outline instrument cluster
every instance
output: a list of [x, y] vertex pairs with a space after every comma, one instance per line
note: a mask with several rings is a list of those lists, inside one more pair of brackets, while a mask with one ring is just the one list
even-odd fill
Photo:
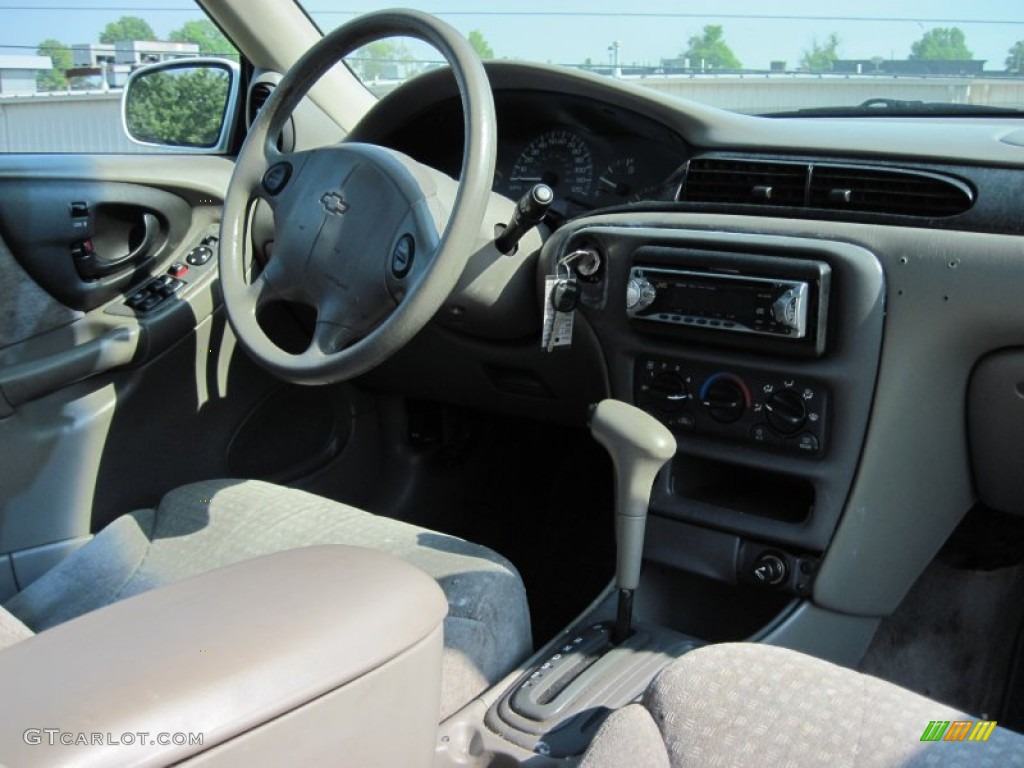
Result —
[[666, 199], [663, 185], [685, 159], [682, 147], [671, 140], [660, 141], [625, 130], [604, 133], [583, 121], [519, 125], [500, 136], [498, 163], [494, 189], [513, 199], [518, 199], [537, 183], [545, 183], [555, 191], [554, 211], [566, 217], [601, 208], [652, 200]]
[[[692, 153], [677, 132], [660, 122], [618, 106], [590, 98], [535, 89], [495, 90], [498, 147], [494, 191], [517, 200], [537, 183], [546, 183], [556, 194], [547, 222], [552, 225], [596, 209], [654, 200], [669, 200], [674, 191], [663, 186]], [[456, 177], [460, 174], [463, 148], [461, 102], [454, 98], [433, 104], [411, 119], [389, 126], [388, 133], [357, 137], [396, 148], [431, 166]]]

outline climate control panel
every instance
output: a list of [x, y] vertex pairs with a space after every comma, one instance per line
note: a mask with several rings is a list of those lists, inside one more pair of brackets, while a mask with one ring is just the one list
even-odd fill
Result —
[[688, 361], [641, 357], [637, 360], [635, 375], [635, 399], [638, 406], [650, 413], [676, 432], [700, 434], [743, 443], [753, 446], [816, 458], [822, 456], [825, 450], [828, 392], [822, 384], [797, 376], [730, 368], [726, 369]]

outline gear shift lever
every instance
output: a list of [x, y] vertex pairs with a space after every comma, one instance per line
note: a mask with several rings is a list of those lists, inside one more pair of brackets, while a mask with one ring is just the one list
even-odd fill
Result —
[[639, 582], [646, 522], [652, 486], [658, 472], [676, 452], [676, 441], [670, 431], [653, 417], [637, 408], [623, 402], [607, 399], [594, 406], [591, 412], [590, 429], [593, 436], [612, 456], [616, 479], [615, 513], [617, 550], [616, 585], [618, 592], [618, 612], [613, 641], [619, 644], [631, 634], [633, 596]]

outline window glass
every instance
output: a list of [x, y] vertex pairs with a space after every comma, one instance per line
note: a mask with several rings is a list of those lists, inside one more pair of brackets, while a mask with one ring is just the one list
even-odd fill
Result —
[[[954, 113], [978, 107], [1024, 108], [1024, 5], [991, 0], [968, 3], [951, 0], [841, 0], [824, 4], [818, 0], [728, 0], [699, 6], [671, 0], [633, 0], [627, 3], [596, 0], [518, 0], [514, 3], [467, 3], [460, 0], [410, 0], [409, 5], [440, 15], [470, 39], [483, 57], [559, 64], [627, 80], [670, 95], [747, 113], [772, 113], [825, 108], [865, 108], [882, 115], [901, 111], [932, 113], [934, 105], [951, 105]], [[439, 56], [429, 48], [402, 39], [369, 45], [349, 58], [349, 64], [371, 91], [380, 96], [407, 77], [438, 64]], [[342, 7], [327, 0], [304, 0], [306, 11], [326, 31], [362, 12], [393, 5], [386, 0]]]
[[120, 105], [121, 91], [130, 72], [146, 64], [173, 59], [215, 56], [238, 60], [238, 53], [192, 0], [132, 0], [116, 4], [99, 3], [94, 0], [60, 0], [59, 4], [43, 0], [34, 4], [0, 2], [4, 23], [0, 38], [0, 152], [76, 152], [93, 153], [164, 152], [168, 149], [141, 146], [128, 139], [121, 126]]

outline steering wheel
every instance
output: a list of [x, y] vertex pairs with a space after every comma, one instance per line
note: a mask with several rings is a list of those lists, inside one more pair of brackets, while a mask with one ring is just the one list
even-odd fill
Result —
[[[453, 27], [430, 15], [410, 10], [389, 10], [360, 16], [323, 37], [284, 76], [252, 125], [238, 157], [225, 200], [221, 230], [219, 273], [228, 318], [241, 344], [254, 359], [282, 379], [300, 383], [330, 383], [355, 377], [375, 367], [407, 343], [434, 315], [456, 285], [478, 237], [494, 175], [496, 150], [496, 118], [488, 78], [474, 49]], [[286, 154], [275, 143], [290, 114], [322, 75], [344, 57], [367, 43], [397, 35], [419, 39], [434, 46], [451, 65], [462, 101], [465, 143], [459, 184], [399, 153], [377, 146], [352, 142]], [[297, 354], [283, 350], [269, 338], [256, 319], [260, 308], [277, 300], [296, 301], [316, 309], [315, 331], [307, 350]], [[257, 200], [265, 200], [273, 211], [275, 232], [273, 254], [258, 275], [249, 236], [250, 217]]]

